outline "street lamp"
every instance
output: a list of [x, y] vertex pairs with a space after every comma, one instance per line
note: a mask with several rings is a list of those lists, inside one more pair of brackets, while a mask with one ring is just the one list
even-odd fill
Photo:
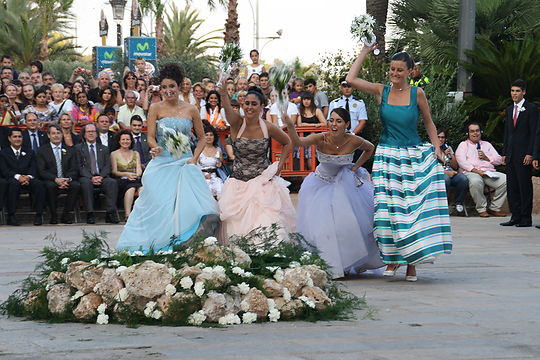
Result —
[[267, 39], [268, 41], [264, 44], [260, 50], [261, 55], [262, 54], [264, 47], [274, 40], [279, 39], [282, 37], [283, 31], [284, 30], [280, 29], [276, 31], [277, 36], [260, 37], [257, 39]]
[[121, 46], [122, 44], [122, 32], [121, 23], [120, 23], [124, 18], [125, 9], [127, 1], [128, 0], [109, 0], [110, 3], [112, 7], [113, 13], [113, 19], [118, 22], [117, 23], [117, 46]]

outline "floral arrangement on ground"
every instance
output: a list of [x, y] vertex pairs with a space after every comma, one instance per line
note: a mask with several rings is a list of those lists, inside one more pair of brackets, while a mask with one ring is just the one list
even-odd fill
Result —
[[119, 323], [135, 326], [143, 324], [214, 326], [281, 320], [345, 320], [355, 318], [355, 310], [365, 310], [365, 316], [370, 316], [372, 311], [365, 301], [346, 291], [343, 286], [333, 281], [327, 272], [327, 265], [310, 245], [298, 234], [289, 234], [290, 242], [279, 242], [279, 227], [273, 226], [257, 229], [245, 237], [237, 237], [228, 245], [222, 245], [213, 237], [201, 237], [167, 251], [133, 252], [111, 250], [106, 243], [106, 233], [83, 233], [83, 241], [77, 246], [62, 243], [53, 236], [48, 236], [52, 244], [40, 251], [44, 261], [36, 267], [35, 273], [23, 281], [22, 288], [14, 292], [0, 307], [2, 313], [37, 320], [60, 322], [94, 322], [98, 324]]

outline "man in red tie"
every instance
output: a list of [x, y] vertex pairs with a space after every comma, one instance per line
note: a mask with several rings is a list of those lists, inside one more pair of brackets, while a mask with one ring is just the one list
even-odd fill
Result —
[[524, 80], [518, 79], [512, 83], [510, 92], [513, 103], [506, 110], [506, 121], [504, 131], [503, 161], [507, 166], [507, 193], [510, 210], [512, 214], [510, 221], [501, 223], [502, 226], [532, 227], [532, 209], [533, 189], [531, 177], [536, 129], [539, 121], [539, 113], [537, 107], [532, 103], [524, 99], [526, 92], [526, 84]]

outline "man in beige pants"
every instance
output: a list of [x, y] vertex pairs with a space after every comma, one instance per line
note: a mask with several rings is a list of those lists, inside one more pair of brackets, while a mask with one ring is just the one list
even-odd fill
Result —
[[[500, 217], [506, 215], [500, 211], [507, 197], [506, 184], [506, 174], [495, 171], [495, 165], [502, 165], [503, 159], [489, 142], [481, 141], [481, 129], [478, 123], [473, 122], [468, 125], [467, 130], [468, 139], [460, 143], [455, 153], [456, 158], [461, 172], [465, 174], [469, 181], [469, 191], [475, 203], [476, 209], [480, 217], [489, 217], [489, 215]], [[484, 191], [485, 186], [494, 191], [489, 208]]]

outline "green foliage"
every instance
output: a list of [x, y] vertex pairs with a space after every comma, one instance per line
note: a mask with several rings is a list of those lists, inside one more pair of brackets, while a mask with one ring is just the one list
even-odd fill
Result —
[[210, 49], [220, 48], [215, 41], [222, 39], [222, 37], [217, 35], [222, 30], [214, 30], [198, 36], [197, 33], [204, 22], [204, 19], [200, 18], [197, 10], [191, 9], [189, 5], [181, 10], [173, 3], [170, 9], [167, 13], [164, 28], [165, 39], [164, 40], [168, 55], [173, 58], [183, 56], [191, 58], [195, 60], [208, 62], [209, 61], [216, 62], [217, 58], [213, 56], [206, 55], [206, 52]]
[[179, 55], [175, 57], [170, 57], [159, 61], [159, 67], [171, 62], [177, 63], [183, 70], [185, 75], [191, 79], [194, 83], [200, 81], [204, 77], [217, 78], [217, 67], [214, 62], [206, 61], [200, 58], [198, 59], [193, 58], [188, 55]]
[[466, 99], [467, 108], [471, 113], [471, 119], [478, 121], [484, 125], [485, 136], [493, 141], [496, 145], [501, 146], [503, 138], [504, 109], [511, 104], [510, 91], [510, 86], [513, 81], [519, 78], [526, 80], [528, 85], [526, 98], [530, 101], [540, 102], [540, 74], [537, 70], [540, 65], [540, 30], [521, 39], [515, 39], [510, 41], [502, 40], [499, 45], [495, 45], [491, 40], [482, 37], [478, 38], [475, 47], [475, 51], [468, 52], [472, 62], [462, 64], [465, 68], [472, 72], [473, 78], [474, 95]]
[[91, 64], [79, 61], [54, 60], [43, 62], [45, 72], [50, 72], [55, 75], [57, 82], [61, 83], [69, 80], [74, 69], [78, 67], [84, 68], [88, 69], [91, 68]]
[[[17, 67], [23, 67], [29, 65], [31, 61], [37, 59], [40, 53], [40, 40], [48, 38], [49, 55], [51, 59], [73, 59], [81, 56], [76, 52], [77, 47], [71, 41], [75, 38], [62, 34], [67, 27], [67, 21], [70, 17], [69, 12], [69, 7], [64, 7], [72, 0], [66, 0], [59, 2], [46, 0], [47, 4], [41, 4], [45, 1], [13, 0], [5, 0], [0, 7], [0, 36], [2, 40], [0, 44], [0, 53], [8, 54], [12, 56]], [[52, 13], [48, 10], [44, 12], [42, 5], [52, 7]]]
[[[446, 69], [452, 70], [458, 62], [457, 54], [459, 26], [459, 0], [398, 0], [392, 5], [393, 15], [389, 21], [396, 26], [397, 39], [392, 41], [390, 45], [393, 49], [404, 49], [411, 52], [423, 61], [424, 66], [434, 67], [433, 73], [439, 73]], [[540, 2], [536, 1], [527, 2], [519, 0], [484, 0], [476, 2], [476, 30], [477, 38], [481, 37], [488, 39], [498, 46], [501, 41], [518, 39], [540, 27]]]

